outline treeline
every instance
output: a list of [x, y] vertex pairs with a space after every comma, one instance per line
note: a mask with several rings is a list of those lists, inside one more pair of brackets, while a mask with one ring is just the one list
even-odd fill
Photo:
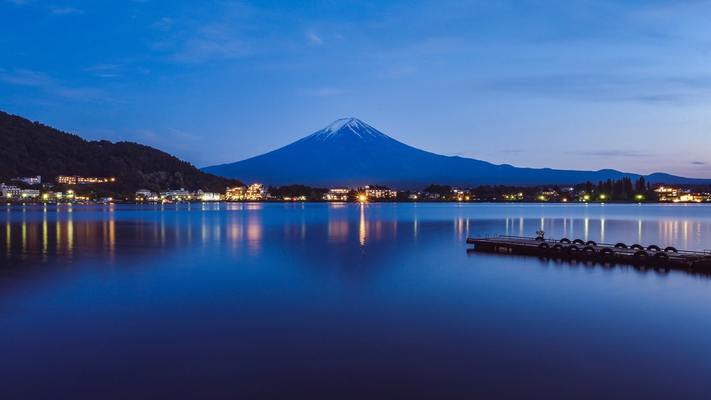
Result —
[[318, 201], [323, 199], [324, 194], [328, 192], [328, 189], [311, 187], [303, 185], [285, 185], [287, 186], [273, 187], [269, 187], [267, 191], [272, 196], [282, 198], [298, 198], [303, 197], [310, 201]]
[[629, 201], [636, 201], [642, 199], [654, 199], [656, 194], [649, 183], [642, 177], [634, 181], [627, 176], [619, 180], [612, 180], [602, 181], [595, 184], [588, 182], [582, 185], [577, 185], [575, 189], [591, 194], [598, 198], [603, 195], [607, 200], [624, 202]]
[[[448, 185], [432, 184], [420, 190], [402, 190], [397, 192], [397, 198], [387, 200], [405, 201], [478, 201], [499, 202], [522, 201], [538, 202], [543, 201], [561, 202], [590, 201], [634, 202], [647, 201], [658, 201], [657, 194], [643, 176], [636, 180], [625, 177], [619, 180], [608, 180], [595, 183], [587, 182], [570, 186], [522, 186], [500, 185], [485, 185], [469, 188], [455, 188]], [[310, 201], [319, 201], [324, 199], [327, 189], [311, 187], [303, 185], [290, 185], [278, 187], [270, 187], [268, 193], [273, 198], [300, 198]], [[355, 200], [362, 191], [354, 189], [349, 192], [348, 199]], [[384, 188], [383, 186], [371, 186], [371, 188]]]
[[205, 173], [190, 164], [162, 151], [143, 145], [129, 142], [87, 141], [78, 136], [66, 133], [39, 123], [5, 113], [0, 111], [0, 183], [16, 177], [41, 175], [45, 182], [52, 181], [59, 175], [73, 175], [103, 177], [116, 177], [118, 182], [96, 188], [100, 191], [110, 193], [130, 193], [141, 188], [157, 191], [175, 188], [223, 192], [225, 187], [240, 185], [239, 181], [220, 177]]

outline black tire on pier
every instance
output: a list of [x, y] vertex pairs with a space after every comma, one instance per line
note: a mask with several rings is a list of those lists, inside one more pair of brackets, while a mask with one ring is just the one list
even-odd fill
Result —
[[578, 246], [574, 245], [571, 245], [565, 248], [565, 249], [569, 256], [573, 257], [577, 257], [580, 253], [580, 249]]
[[537, 241], [543, 241], [545, 240], [543, 236], [538, 236], [534, 239]]
[[678, 253], [678, 251], [675, 247], [669, 246], [664, 249], [664, 251], [668, 253], [670, 252], [674, 253]]
[[662, 273], [668, 273], [670, 269], [669, 264], [669, 255], [664, 252], [658, 252], [654, 254], [655, 268], [656, 271]]
[[539, 244], [538, 248], [541, 253], [542, 254], [546, 254], [550, 250], [550, 246], [546, 243], [542, 243], [540, 244]]
[[583, 253], [587, 258], [591, 258], [595, 257], [596, 251], [595, 253], [595, 249], [591, 246], [587, 246], [582, 249]]
[[563, 246], [560, 244], [555, 244], [552, 248], [553, 253], [558, 255], [562, 253], [563, 251]]
[[646, 251], [642, 250], [640, 250], [634, 253], [634, 259], [638, 264], [643, 265], [647, 264], [649, 259], [649, 255]]
[[659, 253], [655, 253], [654, 257], [657, 262], [668, 262], [669, 258], [669, 255], [663, 252], [657, 252]]
[[630, 249], [639, 250], [644, 250], [644, 247], [638, 244], [634, 244], [629, 247]]
[[597, 246], [597, 243], [594, 241], [590, 240], [585, 243], [588, 246], [593, 246], [593, 247]]
[[585, 245], [585, 242], [582, 240], [580, 239], [577, 239], [573, 240], [573, 242], [574, 244]]
[[563, 238], [558, 242], [568, 244], [572, 242], [567, 238]]
[[613, 247], [620, 249], [626, 249], [629, 247], [624, 243], [621, 242], [614, 245], [616, 246]]
[[661, 251], [661, 248], [659, 246], [655, 245], [651, 245], [647, 247], [648, 252], [649, 251], [653, 251], [657, 252]]
[[612, 249], [608, 248], [603, 248], [605, 249], [601, 250], [600, 254], [603, 259], [612, 259], [614, 256], [614, 252]]

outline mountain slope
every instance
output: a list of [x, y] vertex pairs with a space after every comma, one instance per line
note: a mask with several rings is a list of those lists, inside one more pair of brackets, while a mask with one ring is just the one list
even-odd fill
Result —
[[0, 179], [5, 180], [14, 177], [40, 175], [46, 180], [52, 180], [58, 175], [75, 175], [109, 177], [117, 177], [118, 182], [114, 185], [117, 190], [131, 191], [140, 188], [155, 190], [184, 187], [193, 190], [197, 189], [223, 191], [226, 186], [238, 184], [240, 182], [205, 173], [188, 163], [166, 153], [147, 146], [129, 142], [87, 141], [78, 136], [62, 132], [53, 128], [12, 115], [0, 111]]
[[[418, 149], [397, 141], [358, 119], [347, 118], [335, 121], [327, 127], [289, 145], [265, 154], [234, 163], [206, 167], [204, 171], [227, 177], [239, 177], [244, 180], [264, 182], [271, 185], [302, 184], [321, 186], [356, 186], [368, 184], [382, 184], [397, 188], [409, 188], [418, 189], [431, 183], [465, 186], [488, 184], [528, 185], [543, 184], [570, 184], [620, 178], [627, 175], [636, 179], [639, 175], [612, 170], [586, 171], [519, 168], [508, 165], [498, 165], [478, 160], [453, 156], [443, 156]], [[663, 174], [654, 174], [649, 176], [654, 182], [711, 184], [711, 180], [690, 179]]]

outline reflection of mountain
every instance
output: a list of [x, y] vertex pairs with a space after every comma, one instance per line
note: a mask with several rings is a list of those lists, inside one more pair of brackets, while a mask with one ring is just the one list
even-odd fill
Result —
[[216, 265], [249, 263], [268, 266], [287, 265], [316, 270], [331, 269], [362, 279], [381, 270], [383, 265], [410, 263], [425, 265], [441, 255], [464, 250], [464, 239], [470, 235], [482, 236], [495, 234], [530, 235], [542, 227], [550, 237], [566, 237], [603, 242], [617, 242], [670, 245], [685, 249], [700, 250], [708, 246], [703, 238], [711, 236], [711, 222], [698, 218], [687, 221], [669, 217], [609, 218], [588, 218], [574, 209], [566, 209], [565, 214], [575, 217], [557, 215], [554, 210], [548, 209], [549, 217], [538, 217], [538, 209], [529, 209], [524, 217], [510, 217], [513, 208], [502, 206], [489, 207], [486, 215], [471, 216], [472, 208], [427, 207], [409, 208], [396, 205], [360, 205], [348, 204], [288, 205], [236, 203], [226, 205], [208, 204], [199, 209], [177, 206], [160, 210], [145, 209], [139, 220], [127, 219], [119, 206], [97, 216], [86, 214], [79, 209], [45, 213], [41, 208], [29, 208], [27, 212], [10, 214], [10, 218], [0, 223], [0, 258], [4, 269], [49, 261], [58, 264], [90, 260], [93, 266], [98, 261], [120, 265], [160, 265], [160, 260], [181, 258], [207, 250], [218, 250]]
[[[292, 184], [304, 184], [318, 186], [356, 186], [370, 184], [385, 184], [393, 187], [420, 189], [429, 184], [434, 183], [467, 186], [482, 184], [570, 184], [620, 178], [627, 176], [637, 179], [639, 175], [610, 170], [588, 171], [519, 168], [508, 165], [499, 165], [468, 158], [443, 156], [418, 149], [397, 141], [358, 119], [351, 118], [338, 120], [320, 131], [279, 149], [243, 161], [204, 168], [207, 173], [249, 181], [258, 181], [273, 185]], [[651, 182], [676, 183], [711, 183], [711, 180], [690, 179], [664, 174], [652, 174], [647, 177]]]

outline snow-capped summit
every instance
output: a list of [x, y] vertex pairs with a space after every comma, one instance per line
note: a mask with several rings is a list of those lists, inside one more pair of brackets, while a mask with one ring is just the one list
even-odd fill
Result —
[[[396, 188], [420, 189], [433, 183], [465, 187], [487, 184], [531, 185], [538, 184], [550, 185], [600, 181], [628, 176], [636, 180], [640, 176], [612, 170], [589, 171], [519, 168], [509, 165], [498, 165], [475, 159], [440, 155], [415, 148], [390, 137], [357, 118], [343, 118], [333, 122], [321, 130], [276, 150], [239, 162], [208, 167], [203, 171], [248, 182], [260, 182], [271, 185], [303, 184], [320, 187], [357, 187], [370, 184], [381, 184]], [[685, 177], [647, 176], [648, 181], [670, 183], [688, 181]], [[472, 135], [471, 147], [476, 147], [476, 137]]]
[[359, 119], [353, 117], [337, 119], [336, 120], [324, 128], [305, 138], [305, 139], [326, 140], [333, 139], [344, 136], [353, 136], [362, 139], [390, 138], [388, 136]]

